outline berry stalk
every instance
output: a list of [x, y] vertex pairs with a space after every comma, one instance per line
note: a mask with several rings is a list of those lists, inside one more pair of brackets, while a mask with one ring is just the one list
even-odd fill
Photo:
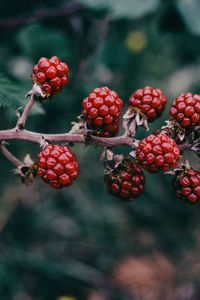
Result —
[[20, 118], [18, 119], [16, 127], [20, 128], [18, 129], [23, 129], [25, 126], [26, 120], [28, 116], [29, 112], [33, 105], [35, 101], [35, 99], [34, 95], [32, 95], [27, 104], [25, 107], [25, 108]]

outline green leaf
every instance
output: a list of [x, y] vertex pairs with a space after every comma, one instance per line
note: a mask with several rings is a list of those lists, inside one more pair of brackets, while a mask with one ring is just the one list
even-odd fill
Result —
[[[0, 71], [0, 108], [10, 108], [14, 110], [22, 106], [24, 107], [26, 105], [27, 101], [25, 98], [25, 96], [27, 92], [24, 87], [21, 87], [20, 84], [18, 85], [10, 79], [3, 74], [4, 73]], [[40, 106], [36, 105], [34, 105], [30, 113], [33, 114], [43, 114], [44, 110]]]
[[78, 1], [86, 5], [91, 8], [99, 10], [106, 9], [110, 12], [111, 16], [115, 19], [122, 18], [136, 19], [141, 17], [157, 9], [159, 2], [159, 0], [124, 0], [125, 1], [117, 0], [80, 0]]
[[199, 15], [200, 11], [200, 1], [198, 0], [178, 0], [177, 2], [177, 6], [179, 11], [182, 16], [185, 23], [190, 32], [194, 34], [199, 35], [200, 33], [200, 19]]
[[20, 106], [22, 105], [22, 100], [24, 97], [23, 91], [13, 82], [0, 71], [0, 107], [10, 107], [15, 109]]

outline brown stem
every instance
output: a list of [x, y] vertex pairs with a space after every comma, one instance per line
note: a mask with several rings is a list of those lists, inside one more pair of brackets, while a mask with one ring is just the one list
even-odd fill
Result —
[[0, 26], [16, 26], [21, 24], [39, 21], [45, 19], [46, 19], [65, 16], [73, 14], [83, 9], [83, 5], [76, 3], [69, 3], [71, 4], [64, 5], [58, 8], [59, 9], [52, 8], [54, 9], [44, 9], [38, 10], [32, 13], [32, 11], [30, 14], [20, 15], [5, 19], [0, 19]]
[[2, 142], [0, 145], [0, 150], [8, 160], [10, 160], [12, 163], [18, 167], [24, 165], [21, 161], [14, 156], [5, 146]]
[[50, 142], [78, 142], [83, 143], [92, 144], [103, 147], [110, 147], [122, 145], [132, 146], [134, 141], [134, 139], [130, 137], [126, 137], [120, 136], [118, 137], [108, 138], [93, 136], [89, 136], [89, 139], [86, 140], [85, 136], [82, 134], [71, 134], [67, 133], [59, 134], [52, 134], [38, 133], [24, 129], [14, 128], [12, 129], [4, 130], [0, 131], [0, 140], [9, 140], [16, 139], [27, 140], [39, 143], [41, 143], [45, 141]]
[[27, 117], [28, 117], [28, 114], [33, 105], [35, 101], [34, 96], [32, 95], [27, 104], [20, 118], [18, 119], [16, 127], [20, 128], [18, 129], [23, 129], [25, 125]]

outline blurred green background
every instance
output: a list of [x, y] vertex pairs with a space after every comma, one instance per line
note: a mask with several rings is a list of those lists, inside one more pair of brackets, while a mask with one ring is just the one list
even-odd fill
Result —
[[[199, 207], [183, 204], [174, 196], [169, 175], [146, 175], [147, 179], [146, 189], [143, 195], [131, 203], [125, 203], [107, 194], [103, 179], [103, 168], [98, 159], [103, 149], [77, 144], [72, 147], [80, 163], [80, 174], [73, 186], [62, 190], [53, 190], [38, 178], [28, 187], [22, 185], [19, 178], [10, 174], [14, 166], [0, 154], [0, 300], [154, 300], [161, 299], [200, 300], [200, 228]], [[81, 112], [81, 102], [93, 88], [106, 85], [117, 91], [124, 102], [125, 112], [129, 96], [136, 89], [149, 85], [162, 89], [169, 100], [165, 114], [157, 121], [150, 125], [151, 131], [160, 127], [168, 117], [168, 108], [173, 98], [181, 92], [199, 93], [200, 69], [200, 2], [196, 0], [122, 0], [87, 0], [71, 1], [61, 0], [41, 1], [29, 0], [9, 1], [1, 0], [0, 8], [0, 129], [7, 129], [15, 125], [16, 119], [15, 111], [27, 101], [24, 96], [31, 87], [30, 77], [32, 66], [42, 56], [49, 57], [56, 55], [70, 65], [70, 80], [60, 95], [56, 95], [53, 101], [34, 108], [27, 122], [27, 128], [40, 132], [53, 133], [65, 132], [70, 129], [71, 124]], [[11, 141], [8, 148], [22, 160], [28, 151], [34, 160], [39, 150], [38, 144], [22, 141]], [[137, 139], [148, 135], [141, 127], [137, 133]], [[127, 154], [129, 149], [120, 146], [117, 152]]]

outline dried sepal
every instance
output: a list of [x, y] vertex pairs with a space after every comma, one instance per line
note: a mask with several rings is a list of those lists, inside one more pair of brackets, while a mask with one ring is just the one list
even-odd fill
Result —
[[137, 133], [136, 132], [138, 126], [143, 126], [148, 132], [149, 130], [147, 118], [141, 111], [141, 110], [134, 107], [129, 107], [125, 114], [123, 116], [123, 126], [124, 132], [125, 130], [124, 136], [133, 136]]
[[27, 185], [31, 184], [36, 176], [37, 174], [37, 167], [35, 163], [31, 158], [29, 154], [27, 154], [24, 159], [23, 162], [25, 164], [20, 165], [16, 168], [12, 170], [12, 173], [21, 177], [22, 183], [24, 183]]
[[104, 174], [107, 175], [111, 173], [120, 166], [123, 160], [124, 160], [124, 156], [120, 154], [114, 155], [115, 154], [110, 152], [112, 152], [111, 150], [107, 149], [106, 152], [109, 150], [108, 154], [107, 156], [107, 152], [106, 155], [107, 159], [106, 162], [104, 158]]
[[43, 138], [40, 143], [40, 148], [44, 149], [49, 143], [48, 141]]
[[71, 122], [72, 126], [71, 131], [70, 129], [69, 134], [84, 134], [86, 126], [86, 124], [83, 120], [79, 119], [81, 120], [78, 122]]
[[164, 131], [168, 131], [168, 135], [173, 136], [173, 135], [177, 135], [180, 141], [183, 141], [185, 137], [186, 133], [186, 130], [182, 127], [181, 127], [177, 121], [171, 118], [169, 120], [165, 121], [166, 125], [160, 128]]
[[190, 169], [191, 167], [188, 160], [183, 159], [182, 155], [181, 157], [183, 160], [182, 162], [180, 159], [176, 167], [170, 170], [164, 172], [164, 174], [171, 175], [175, 175], [181, 171], [181, 170]]
[[50, 98], [50, 93], [44, 93], [41, 88], [41, 86], [36, 82], [35, 81], [32, 88], [26, 95], [26, 97], [33, 96], [35, 99], [36, 100], [40, 102], [41, 102], [46, 99]]

